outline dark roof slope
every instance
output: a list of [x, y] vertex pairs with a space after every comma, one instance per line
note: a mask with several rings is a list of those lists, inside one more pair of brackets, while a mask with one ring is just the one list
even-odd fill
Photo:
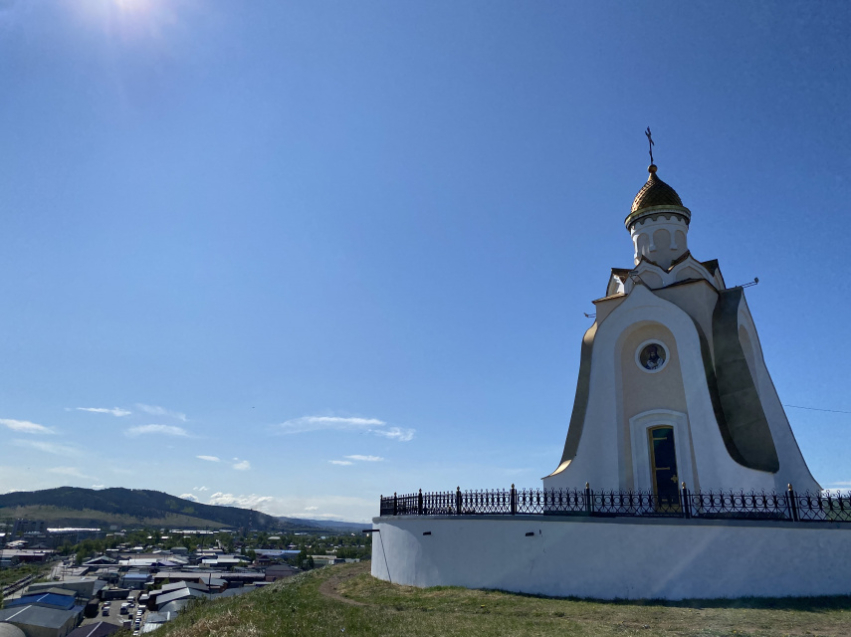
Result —
[[105, 637], [114, 633], [120, 630], [120, 626], [106, 622], [98, 622], [96, 623], [79, 627], [69, 633], [66, 637]]
[[49, 628], [62, 628], [71, 619], [76, 619], [78, 614], [76, 610], [62, 610], [33, 605], [22, 607], [16, 607], [0, 610], [0, 622], [6, 622], [21, 625], [39, 626]]

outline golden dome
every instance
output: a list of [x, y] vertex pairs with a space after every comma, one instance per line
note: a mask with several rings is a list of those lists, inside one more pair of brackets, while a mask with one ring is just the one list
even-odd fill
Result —
[[672, 187], [658, 178], [656, 174], [657, 168], [653, 163], [648, 168], [649, 175], [647, 181], [634, 198], [630, 214], [626, 218], [625, 223], [628, 229], [637, 220], [642, 217], [659, 212], [666, 211], [677, 213], [684, 217], [687, 224], [690, 220], [690, 211], [683, 206], [681, 198]]

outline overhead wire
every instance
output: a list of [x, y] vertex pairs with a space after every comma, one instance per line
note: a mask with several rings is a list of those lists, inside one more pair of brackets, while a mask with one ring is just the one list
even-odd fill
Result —
[[783, 406], [785, 407], [817, 411], [835, 413], [847, 414], [851, 414], [851, 411], [834, 410], [830, 409], [817, 408], [785, 404]]

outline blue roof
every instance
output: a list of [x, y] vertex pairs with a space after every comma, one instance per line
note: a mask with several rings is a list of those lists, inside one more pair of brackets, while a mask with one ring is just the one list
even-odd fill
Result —
[[274, 549], [255, 549], [255, 554], [259, 555], [263, 555], [271, 557], [290, 556], [298, 556], [301, 552], [298, 550]]
[[72, 596], [67, 596], [54, 593], [36, 593], [23, 596], [17, 599], [8, 600], [5, 607], [10, 607], [21, 606], [31, 604], [43, 606], [47, 606], [63, 610], [71, 610], [74, 606], [75, 598]]
[[126, 573], [123, 577], [123, 579], [140, 580], [148, 580], [150, 577], [150, 575], [145, 573]]

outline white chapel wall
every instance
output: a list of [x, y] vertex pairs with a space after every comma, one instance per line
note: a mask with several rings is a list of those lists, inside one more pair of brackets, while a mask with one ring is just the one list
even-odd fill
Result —
[[[622, 409], [619, 414], [624, 441], [623, 474], [620, 487], [625, 489], [648, 488], [648, 481], [635, 485], [633, 460], [637, 451], [643, 457], [649, 455], [646, 434], [642, 433], [637, 437], [633, 435], [632, 419], [641, 414], [658, 410], [668, 410], [683, 413], [687, 412], [687, 407], [676, 340], [671, 332], [662, 323], [647, 323], [638, 325], [619, 342], [620, 354], [617, 364], [620, 368], [615, 394], [623, 397]], [[636, 362], [636, 352], [640, 346], [649, 341], [664, 343], [669, 356], [663, 369], [655, 373], [642, 370]], [[647, 422], [642, 429], [662, 422]]]
[[694, 454], [693, 463], [701, 490], [772, 491], [777, 487], [774, 474], [753, 470], [736, 463], [728, 452], [719, 428], [706, 379], [699, 337], [694, 321], [686, 312], [639, 284], [599, 326], [595, 338], [590, 377], [590, 389], [582, 436], [574, 459], [563, 470], [544, 479], [544, 488], [583, 488], [587, 481], [596, 489], [612, 489], [627, 488], [631, 480], [632, 448], [624, 430], [630, 416], [624, 409], [622, 395], [622, 348], [620, 343], [645, 324], [652, 323], [663, 325], [672, 334], [680, 369], [686, 409], [674, 409], [687, 414]]

